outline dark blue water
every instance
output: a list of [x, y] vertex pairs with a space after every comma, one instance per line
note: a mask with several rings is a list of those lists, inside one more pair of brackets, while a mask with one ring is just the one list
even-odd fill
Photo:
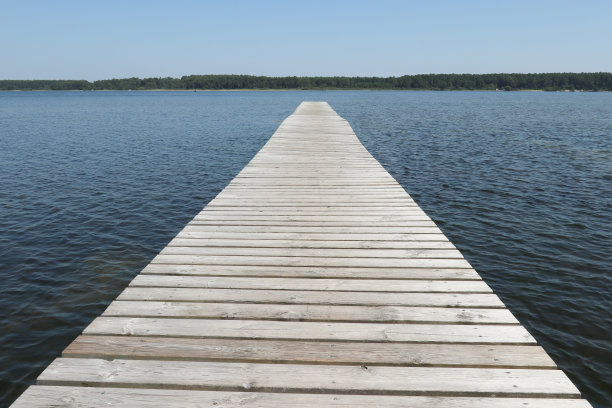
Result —
[[594, 405], [609, 406], [612, 399], [612, 234], [612, 93], [406, 92], [299, 91], [293, 92], [37, 92], [0, 94], [0, 406], [9, 404], [105, 307], [170, 239], [241, 170], [301, 100], [327, 100], [341, 116], [347, 118], [364, 144], [423, 207]]

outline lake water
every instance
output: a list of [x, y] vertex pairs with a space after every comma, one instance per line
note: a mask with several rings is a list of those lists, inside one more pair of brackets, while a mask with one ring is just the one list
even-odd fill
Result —
[[0, 406], [9, 404], [83, 330], [175, 234], [244, 167], [280, 124], [304, 100], [325, 100], [350, 123], [363, 143], [443, 230], [524, 325], [596, 407], [612, 406], [612, 93], [327, 91], [283, 91], [273, 92], [0, 92]]

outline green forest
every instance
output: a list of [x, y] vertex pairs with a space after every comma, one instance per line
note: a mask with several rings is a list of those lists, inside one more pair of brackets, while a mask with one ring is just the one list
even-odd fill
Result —
[[100, 80], [91, 82], [84, 80], [0, 80], [0, 90], [159, 90], [249, 90], [282, 89], [305, 90], [338, 89], [365, 90], [369, 89], [388, 90], [531, 90], [558, 91], [564, 90], [599, 91], [612, 91], [612, 72], [592, 73], [484, 74], [436, 74], [408, 75], [397, 77], [346, 77], [342, 76], [326, 77], [277, 77], [242, 75], [192, 75], [179, 78], [129, 78]]

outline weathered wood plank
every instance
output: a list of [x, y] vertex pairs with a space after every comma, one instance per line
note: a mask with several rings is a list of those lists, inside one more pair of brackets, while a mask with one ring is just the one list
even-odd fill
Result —
[[408, 293], [372, 292], [311, 291], [224, 289], [178, 288], [128, 287], [119, 295], [118, 300], [145, 300], [168, 301], [209, 302], [303, 304], [350, 305], [386, 305], [409, 306], [487, 308], [504, 308], [503, 304], [495, 294], [435, 293]]
[[452, 343], [503, 344], [536, 344], [533, 338], [521, 325], [505, 325], [407, 324], [381, 323], [359, 323], [292, 321], [228, 320], [211, 319], [107, 317], [103, 316], [95, 319], [82, 333], [92, 335], [120, 335], [213, 338], [280, 339], [341, 341]]
[[415, 203], [406, 203], [395, 206], [358, 206], [354, 207], [346, 206], [339, 207], [326, 205], [300, 206], [298, 202], [290, 206], [277, 206], [273, 207], [265, 206], [227, 206], [215, 205], [210, 203], [200, 212], [265, 212], [281, 214], [289, 213], [304, 214], [318, 214], [322, 213], [337, 214], [397, 214], [409, 214], [415, 211], [419, 212], [422, 211]]
[[458, 258], [450, 259], [444, 258], [333, 258], [262, 256], [196, 255], [170, 255], [158, 254], [150, 263], [190, 265], [228, 265], [279, 266], [296, 266], [319, 267], [333, 266], [346, 267], [377, 267], [416, 268], [420, 267], [427, 268], [472, 268], [466, 260]]
[[280, 207], [284, 208], [289, 206], [293, 206], [297, 208], [309, 208], [334, 207], [339, 208], [348, 207], [352, 208], [363, 207], [394, 207], [403, 206], [407, 208], [413, 207], [417, 207], [417, 204], [406, 199], [384, 200], [377, 200], [373, 199], [365, 201], [364, 200], [344, 201], [328, 201], [324, 199], [315, 200], [301, 200], [298, 202], [287, 199], [281, 200], [249, 200], [225, 199], [221, 196], [210, 201], [210, 204], [216, 207], [234, 207], [239, 208], [250, 207]]
[[435, 344], [341, 342], [324, 342], [276, 340], [226, 339], [203, 338], [205, 339], [128, 336], [95, 336], [81, 335], [62, 353], [63, 357], [173, 360], [296, 363], [359, 365], [420, 366], [457, 367], [490, 367], [555, 369], [555, 364], [539, 346], [511, 345]]
[[[261, 175], [249, 177], [244, 180], [246, 185], [229, 185], [222, 189], [223, 193], [237, 193], [255, 194], [265, 192], [281, 194], [288, 193], [307, 194], [319, 194], [323, 195], [328, 194], [347, 194], [351, 195], [358, 194], [367, 194], [371, 195], [379, 193], [391, 193], [396, 194], [409, 195], [399, 184], [393, 185], [376, 185], [368, 186], [367, 191], [355, 185], [349, 184], [341, 186], [336, 186], [331, 192], [329, 189], [315, 186], [297, 186], [257, 185], [251, 185], [247, 182], [254, 178], [262, 179], [266, 177]], [[321, 176], [319, 174], [312, 174], [304, 178], [310, 179]], [[294, 175], [292, 178], [299, 178]]]
[[142, 274], [135, 277], [129, 286], [136, 287], [178, 287], [246, 289], [295, 290], [309, 291], [386, 292], [425, 292], [448, 293], [491, 293], [491, 289], [482, 281], [409, 280], [327, 279], [245, 277], [210, 277]]
[[171, 317], [194, 318], [278, 320], [309, 321], [379, 322], [396, 323], [416, 322], [423, 323], [490, 324], [519, 324], [514, 316], [506, 309], [473, 309], [412, 307], [388, 306], [349, 306], [303, 305], [213, 303], [170, 302], [148, 301], [122, 301], [116, 300], [104, 311], [103, 316], [155, 317]]
[[357, 219], [366, 216], [371, 219], [392, 219], [397, 216], [408, 219], [409, 218], [427, 216], [417, 207], [408, 207], [404, 209], [395, 209], [391, 211], [382, 209], [372, 210], [366, 210], [368, 211], [347, 208], [344, 212], [336, 209], [322, 208], [305, 208], [287, 209], [283, 210], [276, 208], [275, 209], [258, 207], [254, 208], [243, 207], [235, 209], [215, 207], [218, 209], [205, 209], [198, 213], [197, 217], [218, 218], [227, 218], [247, 217], [250, 219], [253, 217], [275, 219], [281, 217], [290, 218], [298, 218], [310, 220], [323, 220], [328, 218], [341, 216], [345, 219]]
[[437, 225], [432, 221], [417, 221], [397, 222], [393, 221], [375, 222], [357, 222], [343, 221], [339, 222], [331, 221], [322, 221], [318, 222], [312, 221], [259, 221], [255, 220], [247, 221], [221, 220], [193, 220], [188, 224], [196, 226], [273, 226], [324, 227], [383, 227], [401, 228], [424, 227], [434, 227]]
[[[429, 227], [425, 226], [415, 227], [408, 227], [404, 226], [396, 227], [388, 226], [384, 227], [368, 226], [342, 226], [321, 226], [317, 227], [311, 226], [223, 226], [216, 226], [194, 225], [190, 223], [182, 231], [189, 231], [212, 232], [216, 231], [223, 232], [237, 232], [241, 233], [258, 232], [278, 232], [301, 233], [320, 233], [343, 234], [387, 234], [391, 233], [396, 234], [441, 234], [441, 231], [436, 227]], [[419, 239], [417, 236], [412, 239]]]
[[210, 276], [245, 276], [323, 278], [368, 279], [400, 279], [481, 280], [480, 276], [473, 269], [463, 268], [459, 269], [447, 268], [375, 268], [317, 267], [262, 266], [234, 265], [177, 265], [149, 264], [140, 272], [144, 274], [193, 275]]
[[[315, 197], [323, 199], [328, 198], [333, 201], [334, 197], [342, 197], [343, 202], [345, 198], [352, 197], [367, 198], [392, 199], [396, 198], [402, 200], [407, 197], [408, 202], [414, 202], [405, 191], [400, 191], [400, 186], [375, 189], [373, 186], [358, 186], [351, 188], [344, 186], [334, 186], [332, 191], [328, 188], [324, 187], [308, 186], [280, 186], [275, 188], [271, 188], [263, 185], [251, 187], [246, 186], [242, 187], [229, 185], [219, 194], [219, 198], [240, 200], [244, 198], [248, 200], [252, 199], [271, 198], [277, 199], [282, 198], [287, 198], [297, 201], [303, 198], [313, 198]], [[412, 207], [415, 211], [419, 212], [419, 207]]]
[[231, 248], [235, 247], [252, 248], [315, 248], [320, 249], [324, 248], [333, 249], [455, 249], [454, 245], [448, 241], [360, 241], [356, 240], [350, 241], [346, 240], [330, 241], [298, 240], [268, 240], [254, 239], [192, 238], [174, 238], [168, 245], [168, 247], [214, 247]]
[[192, 227], [188, 225], [177, 235], [177, 238], [212, 239], [229, 239], [260, 240], [264, 241], [273, 240], [295, 240], [326, 241], [378, 241], [403, 243], [436, 241], [441, 242], [447, 241], [445, 237], [442, 233], [423, 233], [415, 234], [393, 233], [324, 233], [302, 232], [256, 232], [225, 231], [219, 230], [215, 231], [203, 230], [198, 231], [196, 227]]
[[423, 258], [428, 259], [463, 259], [461, 253], [457, 250], [453, 248], [439, 249], [427, 249], [423, 248], [413, 249], [394, 249], [354, 248], [345, 249], [341, 248], [317, 248], [257, 247], [248, 248], [232, 247], [228, 248], [224, 247], [183, 247], [174, 246], [164, 248], [159, 255], [210, 255], [231, 256], [304, 257], [343, 258], [404, 258], [419, 259]]
[[370, 408], [375, 407], [398, 408], [540, 408], [587, 408], [591, 406], [584, 400], [572, 399], [511, 398], [398, 396], [378, 395], [308, 394], [210, 391], [180, 390], [107, 388], [101, 387], [91, 388], [68, 386], [32, 386], [14, 403], [13, 408], [47, 408], [51, 407], [78, 408], [84, 407], [95, 408], [111, 407], [120, 408], [200, 408], [205, 407], [238, 408], [248, 407], [267, 408], [289, 407], [298, 408], [324, 407], [337, 408]]
[[[338, 208], [324, 205], [305, 207], [294, 206], [278, 207], [271, 208], [263, 206], [243, 207], [236, 208], [229, 206], [228, 207], [211, 205], [205, 207], [197, 214], [204, 215], [208, 214], [231, 215], [251, 215], [255, 214], [268, 215], [309, 215], [313, 216], [320, 215], [362, 216], [366, 215], [373, 216], [395, 216], [428, 215], [419, 207], [410, 202], [402, 204], [395, 207], [383, 206], [375, 206], [365, 207], [361, 206], [357, 207], [346, 207]], [[408, 203], [412, 205], [404, 205]]]
[[350, 215], [302, 215], [298, 214], [294, 215], [274, 215], [260, 214], [234, 215], [225, 213], [211, 212], [199, 213], [194, 219], [198, 221], [213, 221], [217, 220], [230, 221], [274, 221], [297, 222], [354, 222], [358, 223], [365, 222], [395, 222], [400, 223], [410, 221], [430, 221], [429, 217], [420, 214], [399, 216], [383, 215], [373, 215], [369, 216], [357, 215], [352, 216]]
[[71, 358], [57, 358], [39, 377], [40, 385], [79, 384], [129, 386], [149, 388], [162, 387], [255, 392], [259, 391], [276, 392], [318, 392], [371, 394], [382, 393], [413, 395], [543, 397], [579, 397], [579, 392], [561, 371], [522, 369], [410, 367], [318, 365], [294, 364], [267, 364], [134, 360], [114, 360]]

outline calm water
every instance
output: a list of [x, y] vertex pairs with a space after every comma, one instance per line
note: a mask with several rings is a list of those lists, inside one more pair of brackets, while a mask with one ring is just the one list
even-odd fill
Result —
[[9, 404], [117, 295], [166, 243], [235, 176], [302, 100], [326, 100], [342, 116], [347, 118], [366, 147], [425, 209], [590, 401], [597, 407], [612, 406], [612, 219], [612, 93], [559, 93], [298, 91], [294, 92], [188, 92], [0, 93], [0, 406]]

